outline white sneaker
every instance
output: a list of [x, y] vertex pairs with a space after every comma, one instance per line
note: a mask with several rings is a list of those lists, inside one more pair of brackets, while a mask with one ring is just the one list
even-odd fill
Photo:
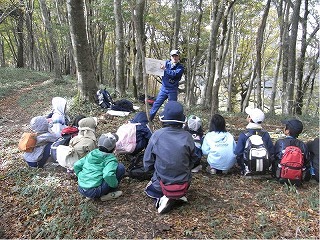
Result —
[[166, 213], [170, 211], [172, 206], [173, 206], [175, 200], [173, 199], [169, 199], [168, 197], [164, 196], [163, 195], [160, 199], [159, 203], [158, 212], [159, 213], [161, 214]]
[[100, 198], [101, 201], [113, 200], [121, 196], [123, 193], [122, 191], [114, 191], [116, 192], [111, 192], [105, 195], [104, 195], [101, 197]]
[[192, 173], [196, 173], [200, 171], [201, 169], [202, 171], [202, 166], [200, 163], [199, 165], [192, 169], [191, 171]]
[[184, 196], [180, 198], [179, 199], [179, 200], [184, 202], [188, 202], [187, 198]]

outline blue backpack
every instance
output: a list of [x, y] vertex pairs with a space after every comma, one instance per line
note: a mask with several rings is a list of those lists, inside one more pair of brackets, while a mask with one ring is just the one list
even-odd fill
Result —
[[107, 108], [111, 108], [114, 103], [112, 98], [109, 92], [105, 89], [101, 89], [97, 91], [96, 96], [97, 94], [98, 103], [101, 107], [107, 109]]

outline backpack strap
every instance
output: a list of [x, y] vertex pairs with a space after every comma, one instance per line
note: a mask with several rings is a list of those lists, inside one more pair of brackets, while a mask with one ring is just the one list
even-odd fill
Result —
[[263, 137], [266, 132], [267, 131], [261, 130], [255, 130], [255, 133], [253, 134], [251, 132], [247, 131], [244, 133], [247, 137], [251, 137], [252, 135], [258, 135], [262, 137]]

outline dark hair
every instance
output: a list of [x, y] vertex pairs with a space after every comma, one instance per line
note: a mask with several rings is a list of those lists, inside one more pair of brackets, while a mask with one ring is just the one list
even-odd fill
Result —
[[178, 129], [183, 127], [183, 124], [181, 123], [175, 123], [167, 122], [163, 122], [162, 125], [162, 127], [168, 127], [177, 128]]
[[299, 138], [298, 137], [301, 132], [295, 131], [297, 130], [293, 128], [290, 124], [286, 124], [285, 126], [285, 130], [289, 130], [289, 135], [295, 138]]
[[212, 132], [210, 131], [222, 132], [226, 132], [226, 127], [225, 120], [222, 116], [218, 114], [214, 114], [211, 119], [210, 124], [209, 131]]
[[72, 126], [78, 127], [79, 125], [78, 124], [81, 119], [86, 118], [85, 116], [80, 114], [81, 115], [77, 115], [74, 119], [72, 123]]
[[100, 146], [98, 147], [100, 151], [107, 153], [112, 153], [114, 151], [115, 147], [113, 149], [109, 150], [102, 146]]

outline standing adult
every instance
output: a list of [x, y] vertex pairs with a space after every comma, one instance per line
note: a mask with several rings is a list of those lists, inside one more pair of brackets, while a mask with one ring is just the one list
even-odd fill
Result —
[[164, 70], [164, 74], [162, 78], [162, 85], [158, 94], [156, 100], [153, 104], [152, 108], [150, 110], [150, 120], [151, 122], [154, 118], [157, 112], [166, 99], [170, 101], [177, 101], [179, 81], [180, 81], [184, 71], [184, 67], [183, 66], [180, 62], [180, 54], [179, 50], [172, 50], [170, 53], [171, 59], [166, 61], [164, 66], [163, 64], [160, 68]]

